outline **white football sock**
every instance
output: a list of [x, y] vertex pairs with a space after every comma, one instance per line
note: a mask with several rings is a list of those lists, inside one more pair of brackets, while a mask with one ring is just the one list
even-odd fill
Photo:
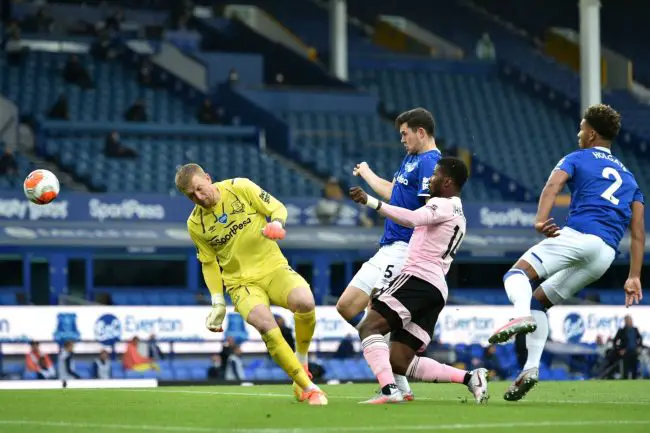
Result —
[[535, 367], [539, 367], [543, 351], [549, 334], [548, 319], [547, 315], [544, 311], [533, 310], [532, 315], [537, 323], [537, 327], [535, 331], [526, 335], [526, 345], [528, 353], [526, 362], [523, 368], [525, 370]]
[[531, 316], [530, 304], [532, 296], [532, 288], [529, 280], [523, 271], [514, 271], [510, 270], [504, 278], [504, 286], [510, 301], [514, 307], [514, 318]]
[[[410, 386], [406, 377], [402, 375], [400, 375], [393, 373], [395, 381], [395, 383], [400, 391], [403, 393], [410, 393], [411, 391]], [[390, 347], [390, 333], [384, 336], [387, 345]]]

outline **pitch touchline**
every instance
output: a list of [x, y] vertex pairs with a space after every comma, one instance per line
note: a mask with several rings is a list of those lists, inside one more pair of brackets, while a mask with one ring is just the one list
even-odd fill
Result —
[[[293, 398], [290, 394], [272, 393], [257, 393], [235, 392], [208, 391], [192, 390], [165, 390], [159, 388], [155, 389], [123, 389], [118, 391], [139, 392], [176, 393], [212, 395], [237, 396], [273, 398]], [[599, 401], [577, 400], [529, 400], [516, 403], [514, 404], [531, 404], [535, 403], [554, 404], [601, 404], [624, 405], [650, 405], [650, 401]], [[342, 399], [363, 400], [369, 398], [369, 395], [363, 396], [333, 396], [328, 394], [328, 399]], [[440, 398], [416, 397], [416, 400], [429, 401], [450, 401], [453, 399], [445, 398]]]
[[[587, 421], [544, 421], [530, 422], [454, 424], [418, 425], [402, 425], [399, 429], [412, 431], [427, 430], [431, 431], [442, 430], [500, 429], [530, 427], [561, 427], [603, 425], [650, 425], [650, 420], [589, 420]], [[141, 430], [147, 430], [181, 432], [211, 432], [215, 431], [214, 427], [172, 426], [166, 425], [90, 423], [60, 421], [0, 420], [0, 425], [36, 426], [41, 427], [87, 429]], [[377, 431], [389, 431], [394, 430], [395, 426], [380, 426], [338, 427], [288, 428], [234, 428], [228, 429], [218, 428], [221, 432], [240, 433], [324, 433], [346, 431], [354, 432]]]

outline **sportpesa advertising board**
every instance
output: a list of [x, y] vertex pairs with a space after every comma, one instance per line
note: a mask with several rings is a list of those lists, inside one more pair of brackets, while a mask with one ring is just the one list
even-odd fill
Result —
[[[4, 354], [11, 352], [7, 343], [22, 343], [32, 340], [61, 342], [66, 340], [92, 342], [103, 345], [127, 341], [136, 335], [145, 341], [152, 335], [167, 348], [170, 341], [179, 346], [175, 351], [190, 352], [213, 352], [219, 349], [224, 335], [233, 335], [240, 341], [246, 341], [242, 347], [245, 352], [263, 351], [258, 332], [247, 324], [229, 307], [224, 326], [225, 334], [217, 334], [207, 331], [204, 325], [204, 319], [210, 307], [119, 307], [71, 306], [67, 307], [0, 307], [0, 343]], [[616, 306], [559, 306], [549, 310], [550, 339], [559, 343], [594, 343], [599, 335], [605, 338], [613, 337], [622, 325], [625, 315], [630, 314], [646, 342], [650, 341], [650, 307], [633, 307], [628, 309]], [[457, 344], [487, 344], [487, 340], [492, 331], [505, 322], [511, 311], [510, 307], [495, 307], [449, 306], [441, 313], [435, 332], [435, 338], [442, 343]], [[334, 307], [317, 307], [317, 324], [314, 337], [318, 341], [318, 350], [325, 352], [337, 350], [339, 340], [348, 336], [356, 337], [356, 330], [341, 318]], [[273, 312], [283, 317], [289, 326], [293, 328], [293, 316], [286, 310], [274, 307]]]
[[[109, 223], [114, 222], [184, 223], [192, 209], [192, 203], [184, 197], [155, 194], [100, 194], [64, 193], [54, 202], [46, 206], [41, 206], [29, 203], [21, 193], [5, 193], [0, 199], [0, 221], [9, 221], [42, 222], [47, 221]], [[525, 229], [533, 227], [537, 205], [528, 203], [494, 203], [488, 204], [464, 203], [464, 209], [470, 228], [500, 229]], [[288, 225], [320, 225], [317, 210], [320, 198], [282, 199], [287, 207], [289, 216]], [[334, 221], [334, 225], [345, 227], [358, 225], [360, 207], [346, 199], [341, 204], [337, 217]], [[568, 209], [560, 208], [554, 211], [554, 215], [558, 221], [564, 221]]]

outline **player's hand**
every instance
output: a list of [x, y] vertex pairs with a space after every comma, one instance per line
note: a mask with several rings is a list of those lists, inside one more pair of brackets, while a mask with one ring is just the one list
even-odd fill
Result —
[[206, 319], [206, 327], [209, 331], [214, 332], [223, 332], [222, 325], [225, 317], [226, 311], [225, 298], [222, 303], [220, 302], [213, 305], [211, 310]]
[[358, 187], [353, 187], [349, 189], [349, 195], [351, 199], [357, 203], [359, 203], [365, 205], [367, 202], [368, 196], [367, 194], [362, 188]]
[[555, 223], [553, 217], [543, 222], [535, 222], [535, 230], [540, 233], [548, 237], [555, 237], [559, 236], [558, 230], [560, 230], [559, 226]]
[[625, 298], [625, 304], [626, 308], [634, 304], [638, 304], [643, 298], [642, 289], [641, 285], [640, 278], [637, 277], [633, 278], [628, 278], [624, 284]]
[[370, 169], [367, 163], [366, 162], [362, 162], [358, 164], [357, 164], [353, 170], [353, 175], [356, 176], [361, 176], [363, 179], [367, 173], [368, 173]]
[[270, 221], [265, 227], [262, 231], [263, 236], [271, 240], [282, 240], [285, 238], [286, 232], [282, 225], [279, 221]]

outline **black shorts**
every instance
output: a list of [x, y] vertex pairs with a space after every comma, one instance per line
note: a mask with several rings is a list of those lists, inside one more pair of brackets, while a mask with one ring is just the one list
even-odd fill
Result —
[[391, 327], [391, 340], [398, 341], [405, 344], [416, 351], [426, 349], [430, 342], [440, 313], [445, 305], [445, 300], [438, 288], [420, 278], [406, 274], [400, 274], [392, 281], [388, 287], [379, 293], [372, 301], [372, 308], [385, 318]]

